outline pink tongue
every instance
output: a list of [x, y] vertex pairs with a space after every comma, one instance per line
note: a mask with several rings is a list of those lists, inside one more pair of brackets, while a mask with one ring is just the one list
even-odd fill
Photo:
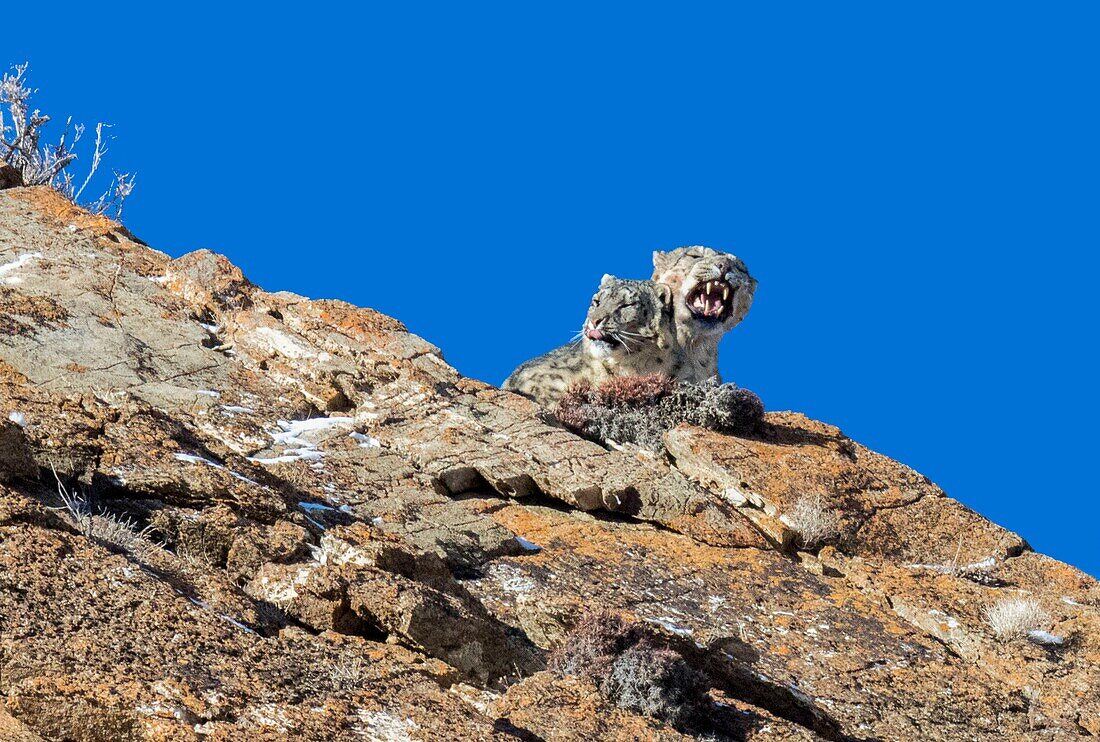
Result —
[[605, 335], [600, 329], [590, 328], [585, 331], [585, 334], [589, 339], [599, 341], [604, 339]]
[[705, 317], [717, 317], [721, 315], [724, 306], [722, 300], [716, 297], [712, 298], [704, 292], [695, 302], [697, 311]]

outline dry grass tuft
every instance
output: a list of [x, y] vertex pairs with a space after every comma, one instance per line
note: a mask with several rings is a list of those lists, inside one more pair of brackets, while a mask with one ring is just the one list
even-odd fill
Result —
[[367, 674], [366, 667], [361, 658], [355, 657], [353, 658], [344, 658], [332, 667], [331, 678], [336, 689], [350, 692], [360, 689]]
[[836, 538], [840, 530], [840, 522], [836, 513], [828, 509], [821, 496], [811, 497], [804, 496], [799, 499], [789, 513], [784, 514], [782, 519], [796, 532], [800, 546], [804, 549], [812, 550]]
[[140, 527], [133, 519], [104, 510], [95, 513], [86, 498], [77, 492], [70, 492], [54, 471], [62, 507], [58, 508], [70, 523], [87, 538], [99, 543], [115, 547], [140, 558], [146, 556], [151, 550], [164, 548], [151, 538], [153, 530], [151, 526]]
[[986, 609], [986, 617], [997, 638], [1005, 641], [1027, 637], [1030, 633], [1044, 630], [1051, 623], [1051, 618], [1038, 601], [1031, 598], [1005, 598]]

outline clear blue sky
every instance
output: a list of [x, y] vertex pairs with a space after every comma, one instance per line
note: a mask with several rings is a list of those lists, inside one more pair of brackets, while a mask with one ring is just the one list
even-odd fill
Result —
[[602, 273], [648, 278], [651, 250], [700, 243], [737, 252], [761, 282], [751, 314], [721, 346], [723, 375], [759, 393], [770, 409], [802, 410], [919, 469], [965, 503], [1024, 536], [1037, 548], [1100, 575], [1097, 367], [1098, 179], [1098, 14], [1095, 3], [771, 3], [733, 10], [728, 5], [400, 4], [354, 10], [316, 2], [290, 11], [240, 10], [225, 2], [178, 7], [113, 3], [41, 12], [61, 19], [4, 35], [4, 62], [30, 61], [41, 106], [56, 116], [114, 123], [111, 164], [139, 172], [127, 222], [144, 239], [175, 256], [203, 246], [225, 253], [263, 287], [344, 299], [390, 313], [439, 346], [461, 371], [496, 384], [520, 362], [570, 338]]

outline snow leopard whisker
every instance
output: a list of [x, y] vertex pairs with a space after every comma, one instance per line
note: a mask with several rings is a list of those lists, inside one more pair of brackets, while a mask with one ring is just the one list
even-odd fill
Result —
[[634, 350], [627, 341], [628, 340], [617, 333], [609, 333], [611, 337], [621, 344], [626, 350], [628, 354]]

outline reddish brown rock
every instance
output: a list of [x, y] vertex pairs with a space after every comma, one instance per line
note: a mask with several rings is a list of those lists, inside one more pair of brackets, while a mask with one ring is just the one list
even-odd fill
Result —
[[[706, 681], [712, 734], [729, 739], [1060, 740], [1100, 734], [1100, 587], [1092, 577], [1030, 550], [1023, 539], [983, 519], [914, 471], [862, 447], [831, 426], [794, 413], [772, 413], [750, 438], [683, 426], [667, 434], [668, 460], [630, 449], [608, 450], [550, 424], [530, 401], [458, 375], [434, 346], [373, 310], [261, 290], [223, 257], [204, 250], [175, 260], [142, 244], [116, 222], [81, 211], [47, 188], [18, 188], [0, 197], [0, 562], [0, 738], [13, 740], [682, 739], [700, 729], [674, 728], [614, 705], [586, 680], [544, 672], [544, 658], [593, 607], [645, 622]], [[999, 639], [985, 615], [990, 606], [1012, 599], [1034, 600], [1045, 613], [1040, 638]], [[807, 497], [837, 524], [835, 534], [808, 549], [798, 521]]]

